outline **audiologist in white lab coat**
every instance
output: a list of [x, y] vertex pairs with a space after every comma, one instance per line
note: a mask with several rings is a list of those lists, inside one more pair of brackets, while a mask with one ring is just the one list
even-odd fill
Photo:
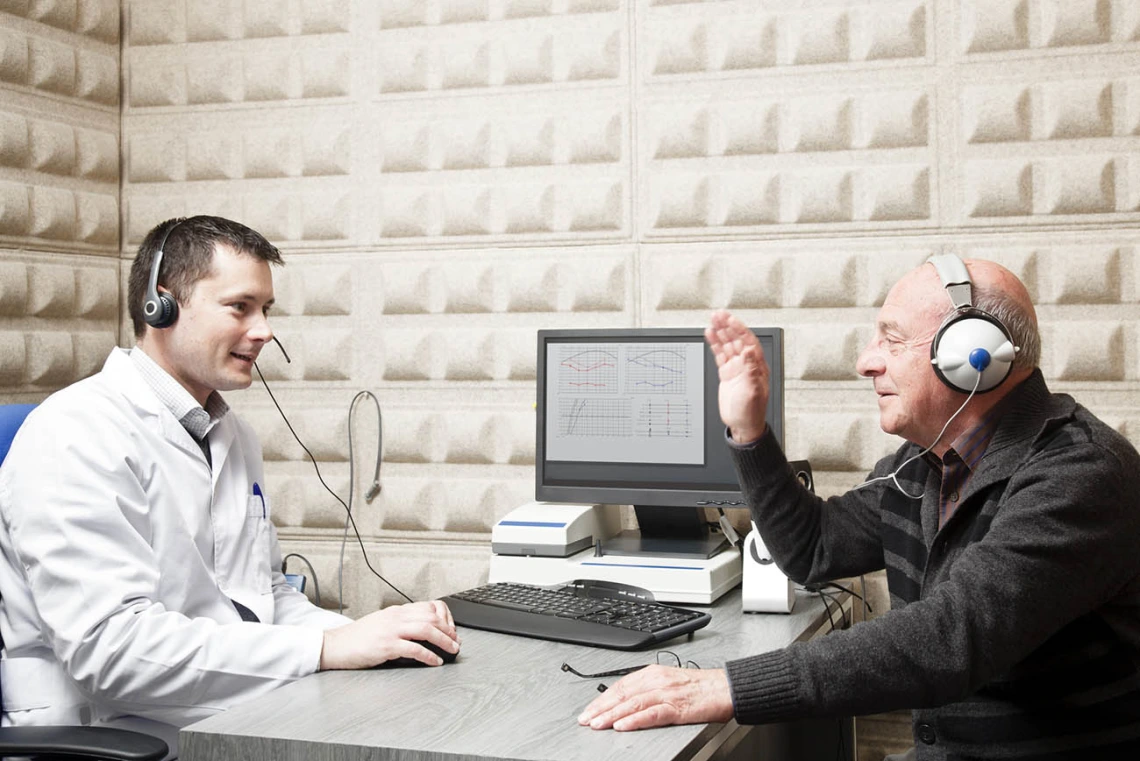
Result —
[[278, 250], [253, 230], [230, 220], [200, 216], [162, 223], [145, 238], [129, 274], [129, 307], [138, 343], [132, 350], [113, 349], [101, 372], [50, 396], [27, 417], [0, 472], [0, 621], [4, 725], [95, 724], [121, 726], [157, 734], [177, 750], [177, 729], [321, 669], [366, 668], [403, 655], [437, 666], [442, 659], [416, 642], [424, 639], [452, 653], [460, 647], [449, 610], [439, 601], [388, 607], [355, 621], [318, 608], [285, 582], [260, 447], [251, 428], [228, 409], [219, 392], [249, 387], [253, 363], [272, 335], [267, 318], [274, 296], [270, 264], [282, 264]]

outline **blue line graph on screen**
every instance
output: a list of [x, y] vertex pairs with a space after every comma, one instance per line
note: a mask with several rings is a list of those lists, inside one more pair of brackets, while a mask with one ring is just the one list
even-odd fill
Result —
[[667, 348], [653, 348], [631, 355], [626, 361], [626, 393], [682, 395], [686, 393], [686, 359], [683, 351]]

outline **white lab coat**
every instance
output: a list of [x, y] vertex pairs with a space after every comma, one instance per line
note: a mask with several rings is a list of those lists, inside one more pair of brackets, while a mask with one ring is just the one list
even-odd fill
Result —
[[[211, 470], [199, 446], [139, 376], [126, 351], [115, 349], [100, 373], [51, 396], [29, 415], [0, 471], [0, 633], [3, 637], [2, 686], [5, 725], [102, 723], [144, 730], [176, 743], [176, 729], [318, 670], [323, 630], [350, 620], [318, 608], [286, 584], [280, 571], [281, 555], [270, 516], [271, 500], [252, 495], [255, 482], [266, 495], [261, 450], [251, 428], [231, 411], [210, 431]], [[256, 613], [261, 623], [242, 622], [231, 601], [236, 600]]]

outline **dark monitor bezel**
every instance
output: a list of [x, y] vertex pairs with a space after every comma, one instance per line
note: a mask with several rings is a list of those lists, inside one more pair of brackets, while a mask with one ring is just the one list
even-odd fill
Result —
[[[684, 342], [700, 342], [704, 347], [703, 357], [706, 379], [710, 378], [709, 367], [713, 383], [705, 388], [706, 418], [711, 410], [714, 420], [706, 420], [706, 432], [720, 431], [710, 440], [706, 437], [706, 454], [719, 457], [714, 448], [718, 435], [722, 441], [724, 428], [716, 406], [717, 387], [715, 361], [705, 341], [703, 328], [582, 328], [539, 330], [537, 336], [536, 399], [536, 445], [535, 496], [538, 501], [562, 503], [588, 503], [689, 508], [728, 503], [744, 504], [734, 470], [731, 482], [703, 483], [690, 489], [668, 484], [653, 486], [635, 485], [634, 479], [601, 483], [547, 483], [546, 436], [546, 346], [572, 339], [584, 342], [651, 342], [662, 339]], [[770, 371], [770, 393], [768, 407], [768, 425], [782, 447], [784, 435], [784, 329], [773, 327], [753, 327], [752, 331], [761, 339]], [[634, 473], [639, 463], [622, 463]], [[723, 445], [723, 458], [728, 459], [727, 445]]]

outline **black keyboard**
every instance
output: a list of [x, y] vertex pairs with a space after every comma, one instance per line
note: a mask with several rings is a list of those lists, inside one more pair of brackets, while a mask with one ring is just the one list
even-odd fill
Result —
[[651, 594], [637, 587], [600, 581], [573, 581], [559, 589], [514, 583], [494, 583], [441, 598], [449, 607], [456, 623], [470, 628], [596, 647], [630, 650], [651, 646], [700, 629], [712, 620], [708, 613], [654, 603]]

